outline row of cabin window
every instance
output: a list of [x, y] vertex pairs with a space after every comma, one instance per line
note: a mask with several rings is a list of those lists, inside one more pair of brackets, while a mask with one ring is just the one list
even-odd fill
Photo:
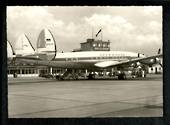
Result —
[[95, 59], [121, 59], [128, 58], [128, 56], [116, 56], [112, 57], [111, 55], [110, 57], [108, 56], [103, 57], [105, 56], [101, 57], [95, 57], [81, 58], [67, 58], [64, 60], [68, 61], [77, 60], [82, 60]]
[[106, 57], [111, 57], [109, 56], [116, 57], [121, 57], [119, 56], [124, 57], [130, 57], [123, 53], [120, 54], [102, 54], [99, 56]]

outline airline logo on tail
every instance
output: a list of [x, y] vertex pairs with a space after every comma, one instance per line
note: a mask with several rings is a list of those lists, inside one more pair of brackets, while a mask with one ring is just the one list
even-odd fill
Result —
[[44, 29], [40, 32], [37, 42], [37, 52], [40, 54], [45, 54], [49, 56], [47, 56], [49, 61], [50, 60], [51, 60], [55, 58], [57, 50], [56, 52], [56, 45], [54, 37], [50, 31], [51, 30], [45, 29]]
[[37, 47], [38, 52], [55, 52], [56, 50], [56, 46], [54, 38], [51, 32], [49, 32], [51, 31], [47, 29], [43, 29], [40, 33], [39, 38], [38, 36]]

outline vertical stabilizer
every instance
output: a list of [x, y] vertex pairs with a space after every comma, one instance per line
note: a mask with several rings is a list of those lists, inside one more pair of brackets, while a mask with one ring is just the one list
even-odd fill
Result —
[[43, 29], [40, 33], [38, 37], [37, 44], [37, 49], [38, 53], [41, 53], [49, 55], [48, 57], [52, 58], [51, 59], [55, 57], [57, 49], [56, 51], [56, 45], [55, 40], [51, 32], [49, 32], [51, 31], [47, 29]]
[[16, 55], [15, 54], [14, 50], [10, 42], [7, 40], [7, 56], [8, 58], [12, 58], [14, 56], [12, 55]]
[[26, 35], [25, 34], [21, 34], [23, 35], [19, 36], [17, 40], [15, 46], [17, 56], [18, 55], [32, 54], [35, 53], [35, 50], [32, 45], [30, 41]]

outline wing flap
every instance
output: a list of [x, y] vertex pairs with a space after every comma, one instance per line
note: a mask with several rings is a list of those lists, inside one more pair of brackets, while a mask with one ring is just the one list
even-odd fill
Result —
[[99, 62], [95, 64], [94, 65], [98, 67], [103, 68], [113, 66], [119, 64], [121, 62], [115, 61], [102, 61], [104, 62]]

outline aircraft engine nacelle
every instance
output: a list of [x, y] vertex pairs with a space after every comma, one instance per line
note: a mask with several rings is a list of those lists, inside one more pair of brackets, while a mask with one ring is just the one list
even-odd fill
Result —
[[151, 64], [152, 63], [155, 63], [157, 61], [154, 59], [150, 59]]
[[154, 58], [156, 59], [150, 59], [150, 62], [154, 64], [156, 63], [160, 63], [161, 60], [158, 58]]
[[136, 68], [142, 65], [141, 64], [140, 62], [135, 62], [137, 63], [132, 63], [131, 66], [132, 67]]
[[135, 67], [135, 63], [133, 63], [132, 62], [131, 67]]
[[139, 66], [142, 64], [139, 62], [136, 63], [138, 67]]
[[56, 49], [56, 45], [55, 40], [51, 32], [49, 32], [51, 31], [47, 29], [43, 29], [40, 33], [38, 38], [37, 45], [37, 50], [38, 54], [40, 54], [44, 59], [46, 58], [48, 60], [52, 60], [56, 55], [56, 51], [57, 53]]
[[154, 58], [156, 59], [151, 59], [150, 62], [151, 64], [148, 66], [151, 67], [155, 64], [159, 64], [162, 68], [162, 62], [160, 58]]

